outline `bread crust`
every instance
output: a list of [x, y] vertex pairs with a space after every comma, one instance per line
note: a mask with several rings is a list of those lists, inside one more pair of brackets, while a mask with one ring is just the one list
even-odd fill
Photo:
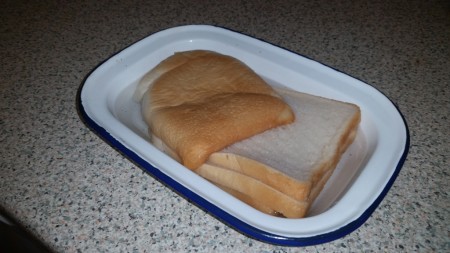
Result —
[[271, 87], [255, 73], [243, 63], [231, 57], [207, 51], [193, 51], [175, 55], [165, 60], [162, 64], [170, 65], [169, 70], [164, 73], [164, 67], [157, 66], [161, 74], [150, 85], [143, 97], [142, 108], [144, 118], [151, 132], [159, 138], [178, 155], [182, 164], [191, 169], [195, 169], [205, 162], [209, 155], [235, 142], [249, 137], [275, 127], [293, 122], [294, 115], [291, 109]]
[[176, 53], [177, 57], [170, 57], [164, 60], [145, 74], [141, 79], [138, 86], [135, 91], [133, 95], [133, 100], [137, 102], [141, 101], [144, 95], [156, 79], [158, 79], [162, 75], [167, 72], [185, 63], [191, 59], [204, 55], [208, 54], [210, 51], [196, 50], [198, 51], [180, 52]]

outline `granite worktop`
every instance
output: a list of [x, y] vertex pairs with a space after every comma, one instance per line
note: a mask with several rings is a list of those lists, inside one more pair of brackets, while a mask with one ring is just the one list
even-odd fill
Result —
[[249, 238], [224, 224], [162, 184], [103, 141], [80, 120], [76, 105], [76, 95], [85, 77], [97, 66], [115, 53], [152, 33], [176, 26], [190, 24], [205, 24], [223, 27], [269, 42], [330, 66], [372, 85], [393, 101], [404, 115], [410, 131], [410, 149], [402, 170], [390, 191], [366, 223], [345, 237], [325, 244], [301, 248], [304, 252], [401, 252], [450, 252], [449, 181], [450, 123], [450, 5], [448, 1], [282, 1], [70, 1], [7, 1], [0, 2], [0, 209], [55, 252], [212, 252], [293, 252], [300, 249], [272, 245]]

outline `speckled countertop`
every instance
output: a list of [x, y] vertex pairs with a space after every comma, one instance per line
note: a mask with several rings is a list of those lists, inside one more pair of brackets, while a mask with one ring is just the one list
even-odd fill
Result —
[[85, 77], [100, 63], [116, 52], [153, 33], [166, 28], [188, 24], [207, 24], [225, 27], [278, 45], [338, 69], [376, 87], [398, 105], [409, 126], [411, 141], [409, 154], [397, 180], [384, 200], [364, 225], [344, 238], [328, 243], [300, 249], [307, 252], [381, 252], [439, 252], [450, 251], [449, 182], [450, 126], [450, 5], [448, 1], [318, 1], [309, 3], [298, 1], [64, 1], [7, 1], [0, 2], [0, 208], [56, 252], [212, 252], [293, 252], [299, 249], [271, 245], [248, 238], [220, 222], [166, 187], [117, 152], [84, 125], [76, 111], [76, 94]]

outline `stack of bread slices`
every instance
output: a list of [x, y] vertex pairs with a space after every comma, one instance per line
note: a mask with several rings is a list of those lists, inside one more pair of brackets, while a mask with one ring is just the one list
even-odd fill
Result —
[[199, 50], [176, 53], [163, 61], [151, 70], [141, 79], [133, 98], [141, 104], [142, 115], [148, 125], [153, 144], [187, 167], [232, 195], [262, 212], [288, 218], [299, 218], [306, 216], [309, 208], [324, 186], [345, 151], [355, 138], [361, 116], [359, 106], [352, 104], [324, 98], [294, 91], [286, 88], [272, 87], [241, 61], [229, 56], [210, 51]]

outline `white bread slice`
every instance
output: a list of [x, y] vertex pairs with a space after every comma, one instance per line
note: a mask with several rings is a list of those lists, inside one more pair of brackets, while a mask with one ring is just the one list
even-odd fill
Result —
[[[291, 124], [272, 129], [234, 144], [217, 153], [211, 155], [207, 163], [222, 167], [256, 179], [302, 203], [307, 202], [307, 209], [319, 194], [345, 151], [355, 138], [360, 118], [360, 109], [356, 105], [337, 101], [284, 89], [277, 90], [296, 113], [296, 121]], [[307, 210], [295, 213], [295, 209], [288, 213], [280, 209], [288, 209], [288, 207], [278, 207], [273, 210], [289, 218], [303, 217]], [[260, 202], [266, 206], [273, 206], [270, 199], [256, 199], [246, 192], [240, 192], [250, 198], [255, 202]], [[240, 179], [236, 176], [233, 185], [246, 184], [246, 178]], [[208, 178], [219, 185], [224, 185], [225, 178], [219, 178], [215, 180]], [[233, 189], [239, 191], [238, 187]]]
[[[207, 179], [244, 202], [265, 213], [291, 218], [299, 218], [304, 217], [312, 203], [321, 191], [346, 149], [354, 140], [360, 119], [360, 111], [358, 106], [351, 104], [284, 89], [276, 89], [291, 107], [296, 115], [296, 119], [294, 123], [269, 130], [239, 142], [211, 155], [204, 165], [195, 170], [198, 174]], [[153, 143], [160, 149], [177, 159], [176, 154], [158, 138], [154, 138]]]
[[231, 144], [274, 127], [294, 122], [294, 115], [291, 109], [267, 83], [243, 63], [232, 57], [209, 51], [196, 50], [175, 54], [162, 62], [147, 74], [140, 82], [134, 96], [137, 100], [142, 99], [142, 113], [151, 133], [161, 139], [178, 157], [181, 163], [191, 169], [195, 169], [205, 162], [211, 154], [222, 149]]
[[[242, 159], [248, 162], [237, 166], [229, 166], [232, 164], [222, 163], [223, 166], [210, 163], [211, 159], [195, 170], [196, 173], [214, 183], [219, 187], [237, 198], [260, 211], [276, 216], [289, 217], [303, 217], [309, 208], [309, 203], [306, 201], [299, 201], [287, 195], [268, 184], [266, 184], [267, 180], [259, 180], [259, 177], [251, 177], [254, 175], [260, 175], [265, 178], [270, 178], [270, 174], [266, 173], [269, 170], [277, 174], [277, 171], [255, 161], [227, 153], [214, 153], [212, 156], [219, 159], [219, 165], [221, 161], [220, 157], [225, 156], [231, 160]], [[172, 150], [160, 139], [156, 136], [152, 134], [152, 142], [156, 147], [170, 156], [175, 160], [180, 161], [176, 153]], [[254, 168], [261, 169], [260, 171], [254, 171], [254, 173], [243, 173], [247, 168], [251, 170]], [[286, 179], [290, 179], [284, 175], [278, 173]]]
[[245, 201], [252, 201], [247, 203], [257, 208], [264, 208], [263, 211], [271, 213], [279, 213], [286, 217], [302, 217], [305, 215], [308, 208], [308, 202], [302, 201], [298, 201], [283, 193], [254, 178], [229, 169], [212, 165], [205, 163], [199, 167], [196, 171], [199, 175], [211, 181], [216, 183], [221, 187], [228, 190], [228, 192], [233, 194], [233, 190], [235, 196]]
[[[254, 178], [286, 194], [299, 201], [304, 201], [309, 197], [311, 186], [309, 181], [300, 181], [283, 173], [279, 170], [273, 168], [257, 160], [253, 160], [247, 157], [233, 153], [233, 151], [220, 151], [212, 154], [207, 161], [208, 164], [229, 169]], [[270, 141], [267, 145], [271, 145]]]

